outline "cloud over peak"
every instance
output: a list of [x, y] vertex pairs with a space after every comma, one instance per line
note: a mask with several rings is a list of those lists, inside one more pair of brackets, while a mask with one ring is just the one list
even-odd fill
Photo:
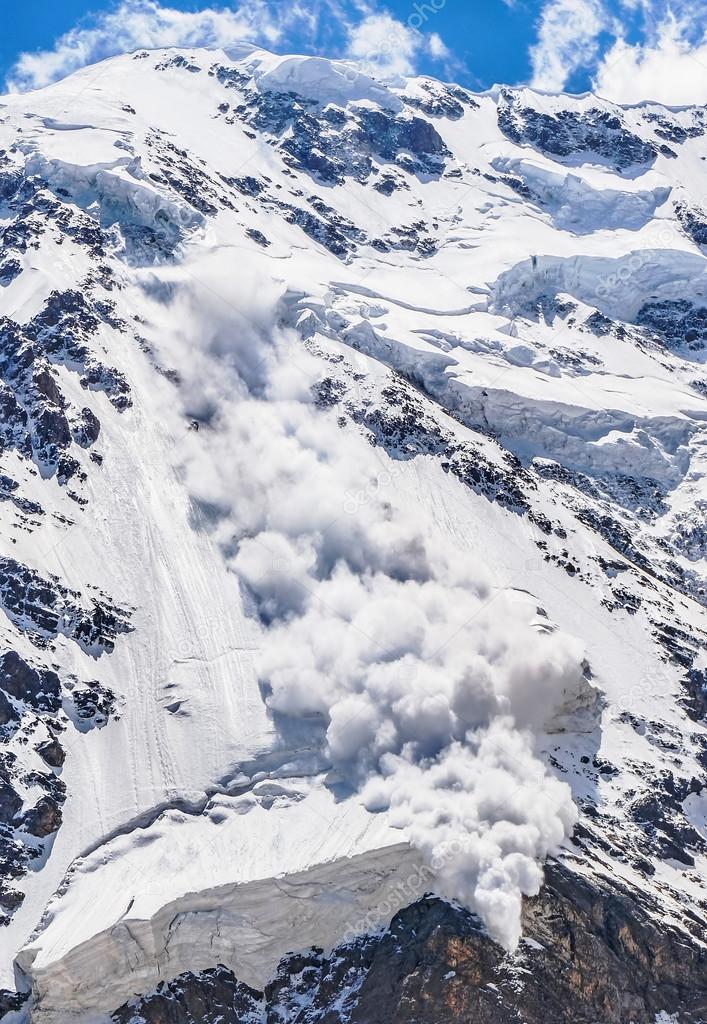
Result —
[[350, 27], [348, 41], [347, 56], [362, 63], [364, 72], [388, 78], [414, 74], [419, 54], [426, 51], [433, 59], [446, 60], [450, 55], [448, 49], [439, 35], [434, 32], [428, 35], [421, 31], [411, 16], [406, 24], [385, 13], [368, 15], [359, 23]]
[[264, 0], [252, 0], [248, 5], [233, 9], [205, 8], [195, 12], [187, 12], [164, 6], [153, 0], [124, 0], [118, 6], [77, 25], [59, 38], [52, 49], [21, 54], [8, 76], [8, 87], [13, 91], [24, 91], [43, 87], [82, 67], [119, 53], [130, 52], [141, 47], [154, 48], [177, 46], [226, 46], [245, 39], [275, 45], [287, 23], [309, 16], [298, 3], [288, 4], [286, 11], [277, 12], [275, 8]]
[[286, 4], [276, 0], [251, 0], [228, 7], [208, 6], [196, 11], [183, 11], [152, 0], [122, 0], [117, 6], [89, 17], [58, 38], [51, 49], [21, 53], [8, 75], [7, 88], [15, 93], [42, 88], [80, 68], [118, 54], [143, 48], [186, 47], [227, 47], [244, 40], [268, 48], [295, 46], [301, 52], [323, 52], [332, 57], [347, 56], [362, 63], [367, 73], [385, 78], [414, 74], [422, 55], [434, 61], [446, 61], [451, 55], [438, 32], [427, 32], [429, 16], [412, 13], [405, 23], [370, 4], [362, 5], [355, 0], [313, 0], [309, 3], [295, 0]]

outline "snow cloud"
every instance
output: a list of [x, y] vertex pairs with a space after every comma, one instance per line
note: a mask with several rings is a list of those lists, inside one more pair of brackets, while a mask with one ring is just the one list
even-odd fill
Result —
[[440, 60], [449, 60], [451, 57], [451, 52], [438, 33], [433, 32], [429, 35], [428, 42], [428, 51], [433, 58]]
[[[478, 558], [461, 551], [437, 531], [433, 518], [405, 495], [401, 466], [369, 445], [354, 426], [340, 427], [334, 413], [314, 405], [311, 389], [328, 371], [291, 329], [280, 327], [282, 286], [239, 268], [237, 276], [215, 262], [203, 261], [171, 293], [168, 323], [181, 325], [181, 393], [185, 413], [207, 421], [200, 431], [189, 433], [182, 471], [196, 505], [204, 510], [214, 536], [264, 629], [259, 672], [264, 695], [275, 721], [311, 728], [327, 764], [372, 812], [386, 813], [423, 853], [435, 874], [437, 891], [478, 911], [497, 939], [512, 949], [520, 935], [521, 896], [539, 891], [543, 860], [570, 833], [576, 814], [569, 788], [546, 769], [534, 746], [547, 721], [587, 691], [581, 643], [554, 630], [529, 595], [497, 588]], [[357, 371], [372, 364], [358, 354]], [[367, 501], [350, 502], [355, 494], [367, 494]], [[171, 335], [170, 356], [180, 340]], [[374, 485], [384, 474], [388, 487]]]

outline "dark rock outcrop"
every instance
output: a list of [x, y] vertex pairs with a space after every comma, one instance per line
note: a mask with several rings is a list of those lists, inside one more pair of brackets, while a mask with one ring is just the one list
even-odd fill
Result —
[[263, 994], [237, 981], [233, 973], [224, 967], [220, 966], [198, 973], [188, 972], [160, 986], [153, 994], [130, 1001], [113, 1014], [115, 1024], [202, 1024], [208, 1021], [221, 1024], [262, 1024]]
[[686, 125], [680, 123], [676, 118], [669, 116], [668, 112], [658, 113], [653, 111], [645, 112], [642, 119], [652, 127], [655, 135], [662, 140], [681, 145], [689, 139], [698, 137], [705, 134], [704, 111], [697, 108], [689, 112], [693, 119], [693, 123]]
[[245, 987], [224, 967], [180, 976], [149, 995], [129, 1002], [114, 1012], [114, 1024], [239, 1024], [256, 1020], [272, 1024], [565, 1024], [654, 1024], [658, 1013], [675, 1014], [680, 1024], [704, 1020], [707, 1006], [707, 952], [685, 935], [652, 918], [636, 896], [617, 881], [584, 875], [562, 864], [550, 864], [541, 896], [527, 902], [524, 914], [527, 939], [512, 957], [490, 940], [475, 917], [434, 898], [426, 898], [398, 913], [385, 933], [363, 937], [326, 955], [315, 949], [283, 959], [274, 979], [261, 994]]
[[[398, 114], [390, 110], [352, 105], [347, 112], [332, 105], [324, 105], [294, 92], [257, 91], [246, 76], [234, 69], [215, 64], [209, 71], [226, 89], [237, 91], [243, 101], [220, 105], [219, 112], [229, 120], [240, 120], [259, 131], [274, 137], [288, 164], [328, 184], [342, 184], [347, 177], [365, 183], [374, 171], [376, 161], [395, 162], [410, 174], [437, 176], [443, 173], [448, 150], [435, 127], [425, 119], [411, 114]], [[461, 109], [458, 96], [450, 94], [443, 99], [437, 96], [438, 102], [454, 113]]]
[[52, 291], [41, 311], [28, 324], [22, 325], [7, 317], [0, 320], [0, 449], [15, 449], [20, 455], [37, 463], [45, 475], [55, 475], [61, 485], [73, 478], [86, 479], [79, 462], [71, 453], [72, 444], [88, 449], [98, 437], [101, 423], [88, 406], [75, 413], [63, 392], [54, 367], [60, 364], [80, 374], [80, 384], [85, 390], [103, 391], [117, 410], [122, 411], [131, 405], [130, 388], [122, 374], [97, 360], [88, 343], [103, 322], [118, 327], [109, 302], [91, 302], [78, 290]]
[[26, 813], [23, 819], [23, 828], [32, 835], [39, 838], [46, 838], [58, 829], [62, 820], [61, 810], [57, 803], [52, 797], [47, 795], [41, 798], [37, 804]]
[[679, 348], [684, 346], [689, 349], [703, 349], [707, 338], [707, 308], [694, 306], [688, 299], [653, 301], [643, 304], [636, 317], [636, 323], [658, 336], [668, 348]]
[[56, 738], [52, 738], [43, 742], [38, 745], [37, 751], [45, 762], [50, 767], [58, 769], [62, 767], [65, 759], [65, 753], [62, 746]]
[[56, 577], [44, 578], [31, 568], [12, 558], [0, 558], [0, 603], [10, 618], [23, 630], [39, 640], [53, 638], [61, 634], [82, 645], [108, 652], [113, 651], [115, 638], [118, 634], [130, 631], [129, 612], [112, 606], [104, 600], [93, 598], [90, 607], [81, 604], [79, 594], [66, 588]]
[[524, 106], [520, 96], [511, 89], [503, 89], [498, 103], [497, 114], [499, 127], [510, 140], [519, 145], [530, 145], [546, 155], [564, 160], [586, 159], [584, 160], [607, 163], [620, 170], [653, 164], [660, 149], [630, 131], [618, 112], [595, 108], [582, 112], [574, 110], [560, 110], [551, 113]]
[[468, 92], [459, 86], [443, 84], [432, 80], [421, 80], [417, 83], [424, 94], [420, 96], [404, 94], [401, 98], [409, 106], [433, 117], [446, 117], [453, 120], [459, 120], [463, 115], [466, 109], [478, 109], [478, 104]]
[[9, 650], [0, 655], [0, 692], [25, 702], [36, 710], [54, 713], [59, 709], [61, 702], [61, 687], [58, 675], [53, 670], [31, 666], [15, 650]]
[[703, 209], [692, 206], [684, 202], [679, 202], [675, 204], [675, 214], [681, 226], [687, 235], [700, 247], [707, 246], [707, 215]]

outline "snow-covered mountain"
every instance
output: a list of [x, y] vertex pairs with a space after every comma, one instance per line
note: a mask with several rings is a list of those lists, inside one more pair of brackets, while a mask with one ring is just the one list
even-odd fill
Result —
[[240, 51], [147, 51], [108, 60], [37, 93], [4, 97], [0, 111], [0, 462], [1, 1006], [7, 1022], [217, 1022], [690, 1022], [707, 1021], [707, 520], [707, 229], [705, 108], [617, 107], [593, 96], [555, 97], [503, 87], [478, 95], [422, 77], [387, 87], [341, 62]]

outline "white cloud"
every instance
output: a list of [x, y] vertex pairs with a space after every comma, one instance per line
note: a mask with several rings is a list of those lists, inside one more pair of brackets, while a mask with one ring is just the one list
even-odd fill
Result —
[[425, 34], [413, 25], [399, 21], [386, 12], [367, 15], [359, 24], [349, 26], [347, 56], [357, 61], [365, 73], [386, 79], [415, 74], [418, 57], [426, 52], [435, 60], [446, 60], [451, 55], [438, 33]]
[[177, 46], [223, 47], [244, 40], [275, 46], [287, 27], [298, 24], [311, 31], [316, 19], [316, 4], [304, 6], [298, 3], [274, 4], [261, 0], [252, 0], [234, 9], [207, 8], [194, 12], [187, 12], [164, 6], [153, 0], [124, 0], [118, 7], [94, 18], [91, 22], [74, 27], [58, 39], [52, 49], [33, 53], [22, 53], [9, 73], [7, 85], [12, 92], [43, 87], [81, 67], [113, 55], [138, 49]]
[[[545, 91], [556, 92], [565, 88], [573, 72], [584, 68], [593, 72], [592, 88], [601, 95], [618, 103], [632, 103], [651, 99], [670, 104], [704, 103], [707, 96], [707, 17], [703, 3], [686, 0], [619, 0], [621, 10], [612, 14], [606, 0], [546, 0], [541, 15], [537, 41], [530, 51], [533, 71], [531, 86]], [[640, 17], [641, 41], [631, 43], [626, 40], [621, 14], [629, 18]], [[614, 40], [608, 50], [600, 55], [601, 33], [608, 33]]]
[[415, 67], [415, 58], [422, 45], [422, 36], [388, 14], [374, 14], [368, 16], [360, 23], [349, 30], [348, 56], [360, 63], [366, 73], [374, 73], [386, 78], [412, 74]]
[[164, 6], [156, 0], [122, 0], [116, 7], [85, 20], [57, 39], [52, 48], [42, 51], [21, 53], [8, 75], [6, 86], [11, 91], [20, 92], [43, 87], [85, 66], [114, 55], [144, 48], [181, 47], [227, 47], [243, 40], [270, 48], [288, 46], [300, 51], [314, 49], [326, 37], [329, 54], [335, 57], [343, 42], [346, 55], [363, 63], [366, 71], [386, 78], [413, 73], [419, 56], [426, 54], [434, 60], [447, 60], [451, 55], [438, 33], [424, 33], [424, 16], [413, 14], [406, 24], [385, 13], [376, 13], [371, 4], [362, 4], [355, 0], [247, 0], [239, 0], [228, 7], [213, 6], [190, 12]]
[[542, 11], [537, 42], [530, 51], [533, 72], [531, 84], [534, 88], [551, 92], [561, 91], [566, 85], [572, 73], [579, 69], [592, 66], [597, 59], [600, 33], [608, 27], [607, 13], [600, 0], [548, 0]]
[[695, 103], [703, 104], [707, 98], [707, 35], [695, 43], [687, 35], [694, 27], [694, 22], [675, 18], [670, 14], [658, 27], [653, 39], [643, 43], [631, 44], [619, 38], [602, 58], [594, 78], [593, 87], [600, 95], [620, 103], [631, 103], [651, 99], [674, 105]]
[[434, 32], [430, 34], [428, 41], [428, 50], [431, 56], [436, 59], [445, 60], [449, 59], [451, 55], [448, 48], [438, 33]]

